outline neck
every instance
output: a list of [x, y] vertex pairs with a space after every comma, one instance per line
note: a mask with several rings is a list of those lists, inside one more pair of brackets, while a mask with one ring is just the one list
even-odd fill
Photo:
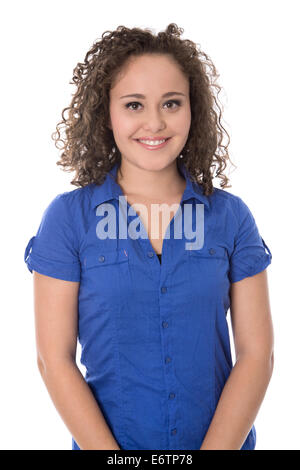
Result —
[[124, 193], [138, 195], [140, 195], [146, 198], [160, 200], [166, 200], [183, 192], [186, 185], [185, 178], [182, 176], [177, 167], [176, 161], [167, 167], [159, 170], [150, 170], [141, 168], [123, 159], [117, 173], [117, 181]]

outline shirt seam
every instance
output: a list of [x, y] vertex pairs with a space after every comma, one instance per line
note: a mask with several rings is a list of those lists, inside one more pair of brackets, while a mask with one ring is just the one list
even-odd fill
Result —
[[[71, 208], [69, 202], [70, 201], [66, 201], [67, 198], [70, 193], [67, 192], [62, 194], [62, 198], [63, 198], [67, 214], [68, 220], [70, 227], [74, 228], [75, 236], [75, 248], [77, 253], [78, 259], [78, 261], [80, 261], [80, 257], [79, 255], [80, 251], [79, 246], [80, 248], [81, 243], [78, 231], [78, 228], [76, 223], [72, 223], [71, 216]], [[73, 217], [73, 220], [75, 221], [78, 219], [75, 217]]]

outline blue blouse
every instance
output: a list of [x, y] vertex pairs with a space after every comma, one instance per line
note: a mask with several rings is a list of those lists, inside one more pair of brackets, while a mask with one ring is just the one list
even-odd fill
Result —
[[[164, 237], [161, 264], [152, 246], [140, 218], [125, 199], [121, 188], [116, 180], [117, 164], [113, 166], [102, 185], [93, 184], [57, 195], [46, 208], [36, 234], [27, 243], [24, 259], [29, 270], [62, 280], [80, 282], [78, 304], [78, 339], [82, 347], [80, 360], [86, 369], [85, 378], [118, 444], [121, 449], [181, 450], [199, 450], [214, 414], [220, 395], [233, 366], [227, 320], [227, 312], [230, 307], [229, 284], [261, 272], [271, 263], [272, 255], [259, 232], [252, 213], [240, 197], [214, 187], [212, 196], [204, 196], [201, 185], [192, 182], [183, 163], [178, 161], [178, 168], [186, 180], [186, 187], [178, 210], [169, 225], [169, 235]], [[198, 207], [202, 223], [203, 246], [188, 250], [192, 238], [183, 231], [181, 238], [175, 232], [186, 219], [194, 230]], [[241, 450], [253, 450], [256, 443], [256, 431], [253, 424]], [[105, 239], [103, 235], [105, 222], [115, 229], [115, 235]], [[121, 221], [128, 230], [128, 234], [121, 233]], [[72, 450], [80, 449], [72, 436]], [[140, 231], [140, 236], [133, 235]]]

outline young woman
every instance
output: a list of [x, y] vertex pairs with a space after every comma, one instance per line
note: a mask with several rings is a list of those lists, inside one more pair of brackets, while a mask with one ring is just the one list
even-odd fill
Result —
[[[271, 262], [272, 255], [260, 234], [250, 209], [240, 197], [213, 186], [214, 168], [224, 189], [229, 179], [222, 173], [229, 158], [226, 146], [222, 145], [223, 134], [214, 93], [216, 71], [210, 59], [193, 42], [180, 39], [183, 29], [171, 24], [156, 36], [148, 29], [118, 27], [116, 31], [104, 33], [74, 70], [73, 82], [78, 88], [59, 125], [55, 140], [65, 142], [59, 165], [77, 174], [72, 184], [80, 187], [56, 196], [46, 209], [36, 235], [31, 238], [25, 250], [25, 260], [34, 277], [35, 312], [38, 366], [51, 398], [72, 436], [72, 449], [255, 449], [256, 432], [253, 424], [271, 378], [273, 366], [273, 332], [268, 293], [266, 268]], [[226, 313], [230, 308], [236, 358], [233, 368]], [[87, 368], [84, 378], [76, 364], [77, 336], [82, 347], [81, 363]], [[66, 126], [66, 139], [60, 139], [60, 124]]]

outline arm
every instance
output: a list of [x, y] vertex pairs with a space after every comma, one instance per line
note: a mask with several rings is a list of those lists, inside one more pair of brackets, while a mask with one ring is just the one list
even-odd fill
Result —
[[78, 297], [79, 282], [70, 282], [46, 276], [33, 271], [34, 279], [34, 301], [36, 336], [38, 368], [52, 400], [61, 417], [77, 443], [82, 450], [89, 450], [120, 449], [110, 430], [96, 401], [89, 387], [76, 364]]
[[252, 426], [266, 392], [273, 370], [273, 329], [270, 310], [266, 269], [256, 275], [231, 284], [231, 316], [236, 355], [236, 362], [224, 387], [217, 406], [215, 413], [200, 450], [240, 450]]

